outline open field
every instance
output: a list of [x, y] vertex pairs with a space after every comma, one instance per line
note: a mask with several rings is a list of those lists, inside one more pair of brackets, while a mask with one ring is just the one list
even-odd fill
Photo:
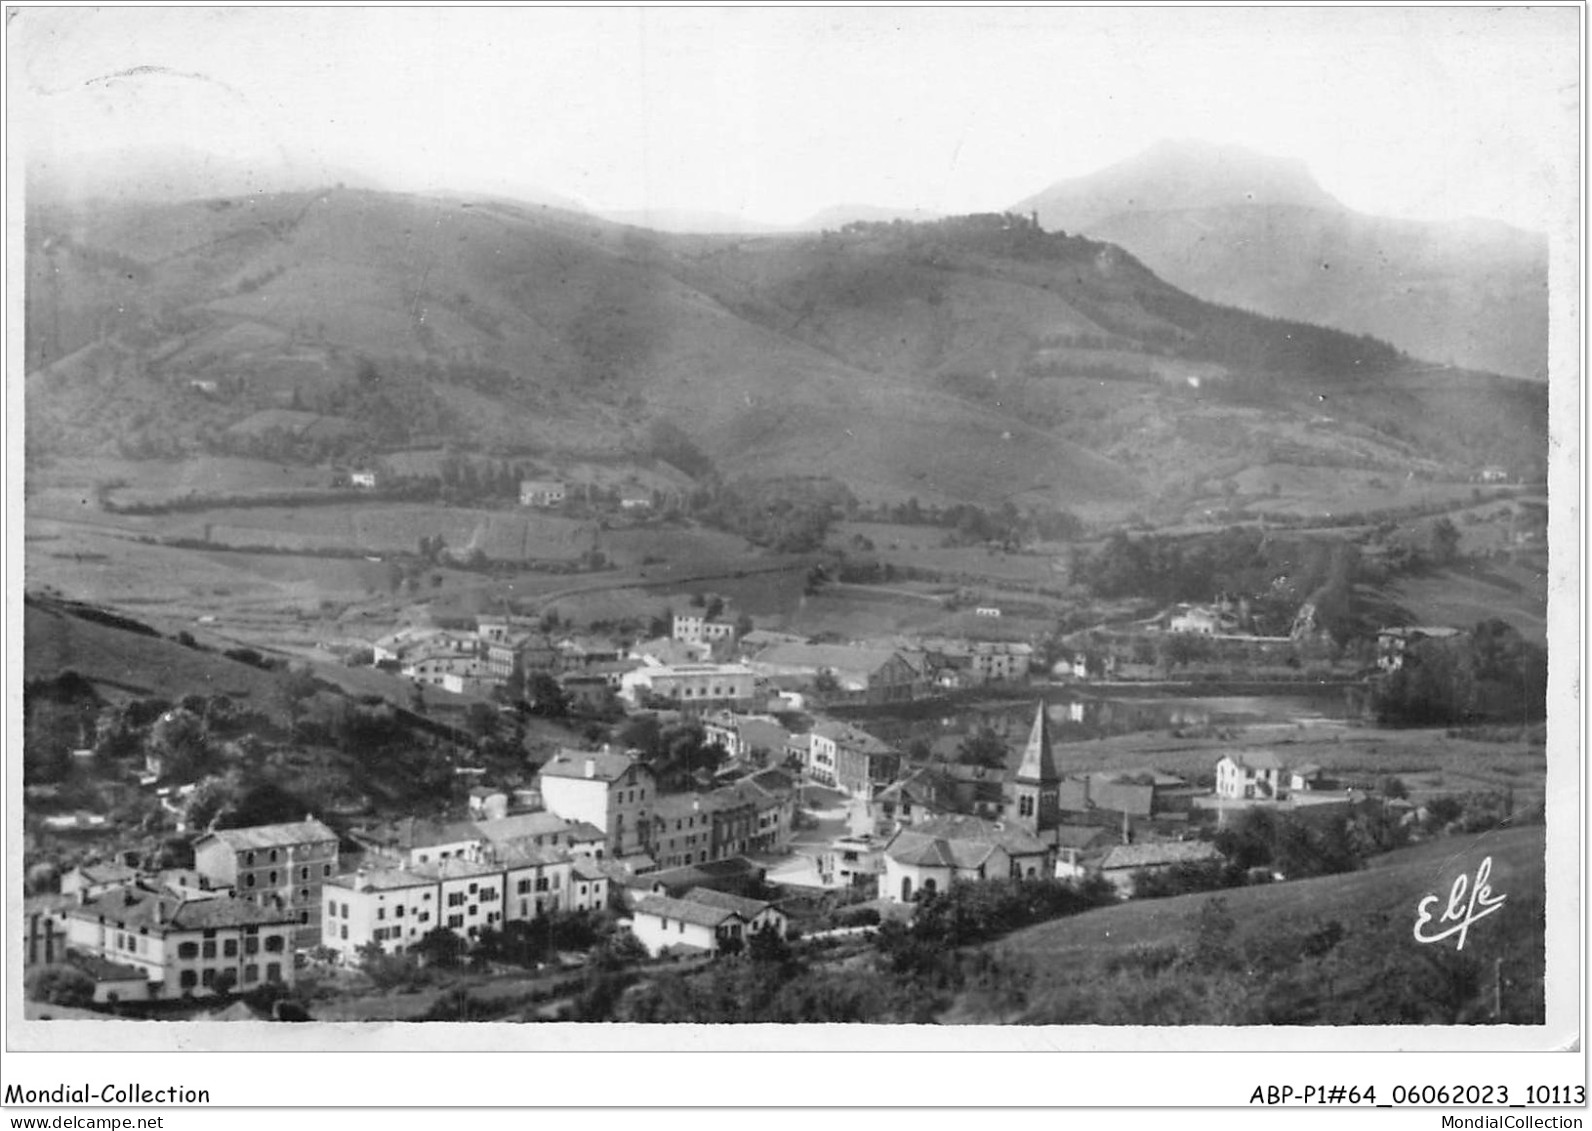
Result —
[[1225, 737], [1151, 732], [1056, 744], [1056, 761], [1065, 773], [1157, 769], [1196, 781], [1213, 778], [1217, 761], [1224, 755], [1248, 749], [1273, 750], [1288, 764], [1313, 763], [1348, 784], [1374, 788], [1383, 777], [1400, 776], [1415, 798], [1441, 794], [1514, 789], [1519, 806], [1542, 798], [1548, 761], [1542, 744], [1523, 736], [1510, 740], [1475, 741], [1451, 736], [1443, 729], [1391, 729], [1315, 720], [1310, 723], [1259, 724], [1224, 730]]

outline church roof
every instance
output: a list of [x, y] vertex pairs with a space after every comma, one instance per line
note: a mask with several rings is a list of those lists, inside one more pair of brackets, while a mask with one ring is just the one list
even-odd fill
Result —
[[1034, 723], [1015, 777], [1016, 781], [1046, 783], [1060, 781], [1061, 775], [1057, 768], [1053, 752], [1046, 707], [1043, 702], [1037, 707]]

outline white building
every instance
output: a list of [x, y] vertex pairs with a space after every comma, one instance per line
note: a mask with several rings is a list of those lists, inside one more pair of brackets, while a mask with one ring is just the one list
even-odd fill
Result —
[[566, 499], [566, 487], [563, 482], [554, 480], [528, 480], [520, 482], [520, 502], [521, 506], [552, 507], [561, 505]]

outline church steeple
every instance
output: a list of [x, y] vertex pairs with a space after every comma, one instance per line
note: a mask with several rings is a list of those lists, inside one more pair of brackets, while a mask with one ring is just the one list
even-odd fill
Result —
[[1015, 823], [1037, 835], [1060, 825], [1059, 788], [1062, 779], [1055, 762], [1045, 704], [1041, 702], [1037, 708], [1034, 723], [1019, 766], [1014, 777], [1012, 793], [1016, 802]]
[[1041, 703], [1037, 709], [1034, 721], [1015, 780], [1021, 782], [1046, 783], [1058, 783], [1062, 778], [1055, 764], [1045, 703]]

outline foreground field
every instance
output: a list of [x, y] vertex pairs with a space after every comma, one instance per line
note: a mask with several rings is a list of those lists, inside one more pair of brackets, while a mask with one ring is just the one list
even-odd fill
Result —
[[[1545, 927], [1544, 831], [1539, 825], [1438, 840], [1375, 859], [1361, 871], [1308, 880], [1130, 903], [1026, 928], [989, 948], [997, 962], [1023, 972], [1024, 1000], [973, 990], [963, 995], [949, 1021], [1046, 1024], [1465, 1024], [1500, 1020], [1523, 1025], [1544, 1020]], [[1429, 894], [1445, 899], [1456, 877], [1475, 874], [1488, 859], [1492, 894], [1505, 900], [1498, 913], [1472, 926], [1462, 952], [1453, 939], [1423, 946], [1412, 937], [1418, 907]], [[1495, 970], [1499, 1011], [1493, 1011]]]

